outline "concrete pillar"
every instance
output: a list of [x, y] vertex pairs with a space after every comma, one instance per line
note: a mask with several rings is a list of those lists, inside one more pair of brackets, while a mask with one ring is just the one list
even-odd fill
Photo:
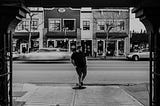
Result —
[[[134, 7], [133, 12], [137, 14], [136, 15], [137, 18], [140, 18], [141, 21], [145, 26], [147, 30], [147, 34], [148, 32], [150, 35], [150, 100], [149, 105], [152, 106], [160, 106], [160, 23], [159, 18], [160, 20], [160, 15], [159, 11], [160, 7], [154, 7], [150, 8], [144, 7], [146, 8], [140, 7], [142, 8], [135, 8]], [[153, 65], [154, 67], [152, 70], [152, 63], [151, 52], [154, 52], [154, 61]], [[152, 90], [152, 84], [154, 88]], [[152, 95], [153, 95], [153, 99], [152, 100]], [[154, 77], [151, 76], [153, 75]], [[152, 93], [153, 91], [153, 94]]]
[[[7, 44], [8, 40], [7, 38], [10, 32], [10, 35], [15, 32], [14, 31], [16, 26], [22, 17], [25, 17], [25, 15], [28, 11], [27, 8], [26, 8], [20, 4], [13, 4], [8, 5], [2, 4], [0, 7], [0, 39], [0, 106], [8, 106], [9, 104], [8, 102], [10, 101], [10, 106], [12, 103], [12, 90], [12, 86], [9, 86], [10, 88], [8, 88], [8, 75], [7, 64], [7, 51], [9, 50]], [[10, 77], [11, 78], [9, 84], [11, 84], [11, 82], [12, 78]], [[8, 95], [10, 95], [10, 100], [9, 99]], [[8, 89], [11, 91], [9, 93], [8, 90]], [[12, 74], [9, 75], [12, 76]]]

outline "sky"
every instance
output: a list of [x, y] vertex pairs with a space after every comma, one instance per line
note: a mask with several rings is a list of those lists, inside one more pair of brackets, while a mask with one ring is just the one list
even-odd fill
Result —
[[[133, 12], [132, 14], [130, 10], [130, 31], [133, 31], [134, 29], [134, 32], [141, 32], [141, 28], [143, 32], [145, 29], [144, 24], [143, 26], [142, 22], [140, 22], [139, 18], [135, 18], [135, 14]], [[132, 8], [131, 7], [131, 9], [132, 9]]]

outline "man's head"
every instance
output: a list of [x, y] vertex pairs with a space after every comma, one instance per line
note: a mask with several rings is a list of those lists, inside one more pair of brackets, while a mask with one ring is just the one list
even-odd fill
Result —
[[77, 46], [77, 52], [78, 52], [82, 51], [82, 46]]

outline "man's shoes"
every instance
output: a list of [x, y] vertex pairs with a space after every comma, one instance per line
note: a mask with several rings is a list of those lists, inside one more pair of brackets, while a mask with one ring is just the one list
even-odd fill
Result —
[[76, 87], [77, 85], [80, 89], [82, 86], [82, 85], [78, 83], [76, 83]]

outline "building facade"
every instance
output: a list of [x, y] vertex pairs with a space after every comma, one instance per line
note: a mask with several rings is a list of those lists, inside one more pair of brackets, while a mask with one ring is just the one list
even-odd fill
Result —
[[106, 55], [116, 56], [123, 55], [127, 54], [129, 51], [129, 14], [129, 8], [107, 8], [105, 9], [94, 9], [92, 10], [93, 14], [93, 45], [94, 43], [93, 48], [98, 49], [96, 50], [98, 55], [105, 55], [106, 52]]
[[81, 39], [77, 36], [80, 36], [80, 9], [66, 8], [45, 8], [44, 11], [44, 40], [43, 45], [44, 43], [44, 47], [56, 47], [65, 48], [69, 50], [70, 51], [74, 48], [75, 48], [77, 43], [75, 42], [79, 39]]
[[22, 48], [24, 47], [28, 48], [29, 35], [31, 34], [31, 50], [36, 50], [40, 48], [46, 47], [53, 48], [64, 48], [71, 52], [77, 45], [81, 45], [83, 50], [87, 56], [100, 55], [106, 55], [104, 54], [115, 56], [124, 55], [129, 53], [130, 49], [129, 18], [129, 8], [111, 8], [99, 9], [95, 9], [88, 7], [85, 7], [76, 9], [72, 8], [30, 8], [31, 12], [29, 16], [29, 13], [26, 18], [22, 20], [22, 22], [18, 24], [13, 37], [14, 38], [13, 47], [14, 51], [18, 51], [22, 52]]
[[29, 8], [31, 13], [27, 14], [26, 18], [22, 19], [22, 20], [17, 26], [15, 30], [15, 32], [13, 36], [13, 51], [17, 51], [21, 53], [23, 52], [27, 52], [27, 51], [29, 44], [29, 38], [31, 42], [30, 49], [30, 51], [33, 51], [38, 50], [38, 49], [43, 47], [43, 43], [42, 45], [43, 39], [43, 30], [44, 26], [43, 15], [43, 8]]
[[80, 24], [81, 28], [80, 27], [81, 31], [81, 41], [82, 49], [87, 56], [92, 56], [93, 44], [93, 19], [92, 8], [81, 8], [80, 20]]

